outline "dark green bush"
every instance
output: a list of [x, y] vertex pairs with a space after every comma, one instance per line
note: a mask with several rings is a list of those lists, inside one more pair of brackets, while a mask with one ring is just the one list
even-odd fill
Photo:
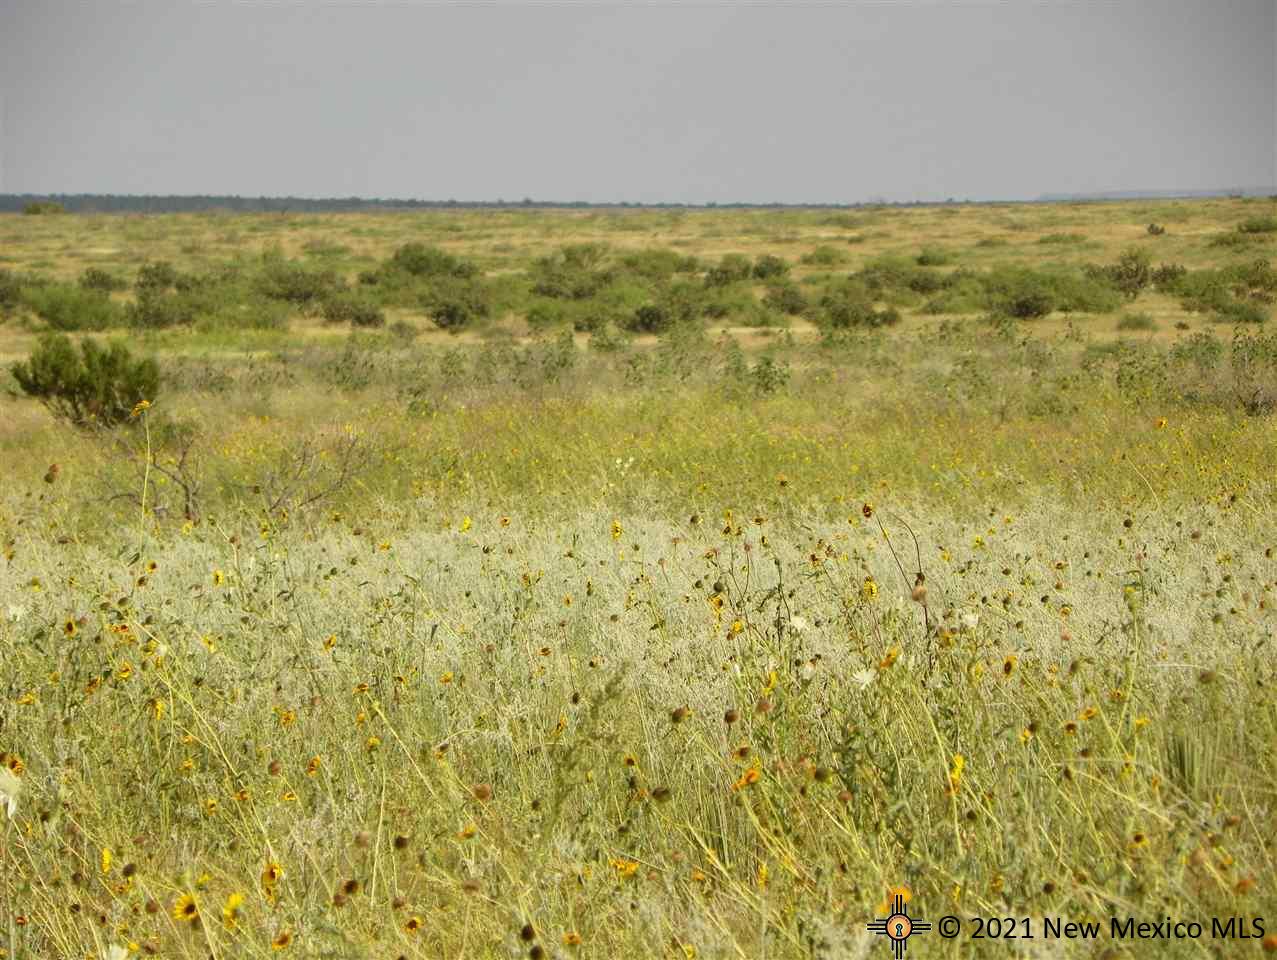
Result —
[[842, 251], [827, 245], [821, 245], [801, 257], [799, 262], [809, 266], [832, 267], [846, 262], [847, 257]]
[[1180, 264], [1162, 264], [1152, 270], [1151, 281], [1154, 286], [1161, 290], [1172, 289], [1178, 281], [1188, 273], [1187, 268]]
[[23, 280], [17, 273], [4, 269], [0, 269], [0, 315], [6, 314], [13, 310], [22, 302]]
[[181, 295], [165, 293], [157, 288], [148, 287], [140, 289], [136, 301], [126, 307], [126, 315], [130, 326], [141, 329], [163, 329], [192, 323], [196, 316], [196, 311], [189, 299]]
[[1058, 232], [1045, 235], [1039, 237], [1038, 243], [1045, 245], [1073, 245], [1086, 243], [1088, 238], [1082, 234]]
[[24, 393], [40, 399], [54, 414], [80, 426], [99, 425], [110, 426], [126, 421], [137, 402], [155, 399], [160, 380], [158, 367], [153, 359], [134, 359], [125, 344], [115, 342], [104, 348], [91, 339], [82, 340], [79, 352], [64, 334], [45, 334], [28, 360], [14, 364], [10, 370]]
[[176, 287], [179, 279], [179, 274], [169, 262], [159, 261], [147, 263], [140, 267], [134, 286], [139, 293], [146, 292], [162, 292]]
[[784, 277], [789, 272], [790, 266], [783, 258], [768, 254], [757, 258], [752, 269], [752, 276], [756, 279], [767, 281]]
[[274, 256], [266, 256], [257, 283], [258, 292], [269, 299], [284, 301], [305, 308], [324, 301], [344, 289], [344, 283], [336, 272], [330, 269], [315, 268]]
[[831, 288], [822, 296], [815, 309], [813, 318], [818, 326], [827, 329], [840, 330], [858, 327], [875, 327], [891, 325], [899, 321], [901, 315], [893, 308], [882, 310], [877, 309], [870, 291], [862, 280], [852, 278]]
[[448, 277], [467, 279], [478, 275], [479, 271], [476, 265], [436, 247], [414, 242], [398, 247], [389, 261], [391, 267], [417, 277]]
[[953, 254], [939, 247], [926, 247], [915, 257], [915, 261], [919, 266], [928, 267], [943, 266], [953, 261]]
[[1156, 324], [1152, 316], [1146, 313], [1135, 313], [1133, 314], [1125, 314], [1118, 318], [1117, 329], [1124, 331], [1156, 331]]
[[22, 295], [26, 305], [53, 329], [65, 331], [97, 331], [121, 325], [124, 316], [119, 306], [102, 293], [68, 284], [50, 283], [45, 285], [23, 288]]
[[605, 268], [609, 257], [609, 249], [603, 244], [576, 244], [562, 247], [557, 253], [535, 260], [530, 273], [533, 292], [538, 295], [559, 299], [582, 300], [591, 298], [615, 280], [615, 271]]
[[1257, 303], [1243, 300], [1231, 300], [1215, 308], [1214, 319], [1218, 322], [1240, 324], [1263, 324], [1269, 319], [1269, 311]]
[[1277, 217], [1271, 216], [1258, 216], [1249, 218], [1240, 223], [1237, 228], [1238, 232], [1244, 234], [1266, 234], [1277, 233]]
[[432, 321], [439, 327], [450, 332], [456, 332], [489, 315], [491, 311], [490, 292], [481, 280], [442, 276], [432, 281], [428, 290], [421, 298], [421, 305]]
[[667, 282], [678, 274], [693, 274], [700, 271], [701, 265], [697, 258], [671, 249], [658, 248], [637, 251], [624, 255], [619, 262], [619, 272], [654, 282]]
[[128, 285], [126, 281], [102, 269], [89, 267], [81, 275], [78, 282], [80, 287], [84, 289], [105, 293], [126, 289]]
[[770, 284], [763, 298], [763, 303], [768, 307], [780, 313], [796, 316], [802, 314], [808, 309], [809, 303], [801, 288], [792, 282], [783, 282]]
[[753, 268], [748, 258], [740, 254], [731, 253], [724, 256], [719, 263], [708, 271], [705, 278], [706, 286], [721, 287], [748, 280], [752, 273]]
[[1149, 254], [1137, 248], [1129, 248], [1121, 254], [1117, 263], [1100, 267], [1091, 267], [1089, 272], [1093, 277], [1106, 280], [1125, 297], [1132, 300], [1138, 297], [1139, 293], [1151, 283], [1153, 274]]
[[385, 312], [376, 303], [364, 297], [347, 294], [338, 294], [325, 301], [321, 310], [323, 318], [330, 323], [349, 323], [352, 327], [371, 328], [384, 326], [386, 322]]

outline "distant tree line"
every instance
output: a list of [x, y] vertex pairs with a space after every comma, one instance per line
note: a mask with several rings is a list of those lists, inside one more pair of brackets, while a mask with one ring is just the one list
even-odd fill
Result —
[[704, 204], [564, 201], [544, 201], [528, 198], [512, 201], [500, 198], [490, 201], [429, 200], [349, 197], [345, 198], [251, 197], [220, 195], [159, 196], [79, 194], [0, 194], [0, 213], [21, 213], [34, 206], [58, 205], [68, 213], [155, 213], [223, 211], [240, 213], [261, 212], [297, 213], [350, 212], [385, 210], [544, 208], [557, 209], [851, 209], [869, 206], [924, 206], [952, 203], [956, 201], [933, 201], [854, 203], [708, 203]]

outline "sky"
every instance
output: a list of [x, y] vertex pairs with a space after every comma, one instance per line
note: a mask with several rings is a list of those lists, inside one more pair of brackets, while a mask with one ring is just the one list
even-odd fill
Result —
[[1029, 199], [1045, 194], [1277, 186], [1277, 0], [1112, 0], [1108, 2], [580, 3], [282, 4], [0, 0], [0, 192], [173, 194], [618, 202], [861, 202], [866, 200]]

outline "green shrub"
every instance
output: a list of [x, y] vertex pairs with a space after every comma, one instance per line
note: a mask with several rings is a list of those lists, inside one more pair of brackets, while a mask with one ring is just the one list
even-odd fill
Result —
[[1214, 319], [1218, 322], [1240, 324], [1263, 324], [1269, 319], [1269, 311], [1257, 303], [1241, 300], [1231, 300], [1215, 308]]
[[625, 255], [619, 260], [619, 271], [653, 282], [667, 282], [678, 274], [693, 274], [700, 271], [701, 265], [697, 258], [671, 249], [657, 248], [632, 252]]
[[538, 295], [559, 299], [581, 300], [591, 298], [615, 279], [615, 272], [606, 268], [610, 249], [601, 244], [576, 244], [562, 247], [557, 253], [535, 260], [530, 273], [533, 292]]
[[321, 310], [323, 318], [330, 323], [348, 323], [353, 327], [370, 328], [385, 326], [386, 316], [382, 308], [368, 298], [347, 294], [338, 294], [325, 301]]
[[14, 272], [4, 269], [0, 269], [0, 315], [7, 314], [22, 303], [22, 294], [24, 286], [22, 278]]
[[847, 256], [836, 248], [826, 245], [821, 245], [800, 257], [800, 263], [808, 266], [831, 267], [839, 265], [846, 262]]
[[269, 299], [284, 301], [305, 308], [324, 301], [344, 289], [344, 283], [334, 270], [314, 268], [268, 255], [264, 261], [257, 283], [258, 292]]
[[481, 280], [460, 278], [451, 276], [440, 276], [433, 280], [428, 290], [421, 298], [421, 305], [431, 320], [439, 327], [450, 332], [456, 332], [469, 326], [476, 321], [488, 317], [491, 311], [490, 292]]
[[726, 286], [747, 280], [751, 277], [753, 268], [748, 258], [740, 254], [732, 253], [724, 256], [717, 265], [711, 268], [706, 275], [705, 280], [706, 286], [717, 287]]
[[752, 276], [756, 279], [767, 281], [784, 277], [789, 272], [790, 266], [783, 258], [768, 254], [757, 258], [752, 269]]
[[139, 293], [148, 292], [162, 292], [176, 287], [179, 280], [179, 274], [169, 262], [159, 261], [144, 264], [139, 270], [134, 286]]
[[156, 399], [160, 380], [158, 368], [153, 359], [134, 359], [125, 344], [115, 342], [104, 348], [91, 339], [83, 340], [78, 353], [69, 339], [63, 334], [45, 334], [28, 360], [14, 364], [11, 369], [15, 379], [26, 394], [41, 400], [54, 414], [80, 426], [96, 425], [111, 426], [126, 420], [138, 401]]
[[130, 326], [141, 329], [163, 329], [192, 323], [196, 316], [196, 311], [189, 299], [181, 295], [165, 293], [156, 288], [144, 288], [139, 291], [136, 301], [126, 307], [126, 315]]
[[763, 298], [763, 304], [777, 312], [794, 316], [800, 315], [808, 309], [809, 303], [801, 288], [792, 282], [783, 282], [770, 284]]
[[1156, 324], [1152, 316], [1146, 313], [1123, 314], [1117, 321], [1117, 329], [1124, 331], [1153, 331], [1157, 329]]
[[814, 312], [814, 321], [824, 329], [839, 330], [861, 327], [877, 327], [891, 325], [899, 321], [900, 315], [894, 308], [880, 310], [876, 308], [870, 292], [862, 280], [852, 278], [828, 290], [819, 301]]
[[985, 279], [986, 295], [989, 307], [996, 313], [1020, 319], [1032, 319], [1046, 316], [1056, 308], [1056, 299], [1051, 285], [1046, 278], [1027, 268], [1006, 267], [995, 270]]
[[448, 277], [467, 279], [478, 275], [479, 271], [476, 265], [436, 247], [414, 242], [401, 246], [396, 249], [389, 262], [391, 267], [417, 277]]
[[1148, 236], [1161, 236], [1166, 234], [1166, 228], [1163, 226], [1156, 223], [1149, 223], [1146, 229]]
[[1117, 263], [1100, 267], [1091, 267], [1088, 272], [1095, 278], [1107, 280], [1114, 288], [1129, 299], [1136, 299], [1140, 292], [1151, 283], [1153, 274], [1149, 254], [1137, 248], [1129, 248], [1121, 254]]
[[53, 329], [65, 331], [98, 331], [121, 325], [123, 315], [120, 307], [102, 293], [67, 284], [52, 283], [41, 286], [24, 287], [22, 293], [26, 305]]
[[1180, 264], [1169, 263], [1171, 264], [1162, 264], [1152, 270], [1151, 279], [1152, 284], [1160, 290], [1168, 290], [1173, 288], [1188, 272], [1187, 268]]
[[126, 281], [102, 269], [90, 267], [83, 272], [78, 281], [80, 288], [105, 293], [126, 289], [128, 285]]
[[942, 266], [952, 262], [954, 256], [950, 252], [938, 247], [926, 247], [915, 257], [915, 261], [919, 266], [926, 267]]
[[1074, 245], [1086, 243], [1088, 238], [1085, 235], [1073, 233], [1052, 233], [1038, 237], [1037, 243], [1045, 245]]
[[1271, 216], [1259, 216], [1246, 219], [1237, 226], [1238, 232], [1244, 234], [1266, 234], [1277, 233], [1277, 217]]
[[902, 293], [931, 295], [954, 283], [952, 276], [920, 266], [913, 260], [902, 257], [884, 257], [866, 264], [862, 270], [853, 275], [864, 283], [871, 294], [880, 299]]

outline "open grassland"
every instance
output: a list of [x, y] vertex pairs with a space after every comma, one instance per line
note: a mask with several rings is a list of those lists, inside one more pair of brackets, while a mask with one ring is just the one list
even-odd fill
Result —
[[[1100, 941], [1007, 944], [919, 937], [908, 956], [1259, 956], [1268, 942], [1213, 940], [1210, 918], [1262, 918], [1277, 931], [1277, 660], [1272, 649], [1277, 576], [1277, 339], [1269, 330], [1276, 204], [1222, 201], [784, 212], [678, 211], [0, 218], [0, 387], [0, 649], [0, 957], [186, 957], [844, 957], [890, 955], [864, 931], [902, 886], [916, 914], [1104, 920]], [[159, 362], [161, 387], [123, 424], [71, 423], [22, 393], [11, 370], [51, 331], [127, 344]], [[1137, 942], [1108, 937], [1108, 917], [1201, 921], [1202, 940]]]

